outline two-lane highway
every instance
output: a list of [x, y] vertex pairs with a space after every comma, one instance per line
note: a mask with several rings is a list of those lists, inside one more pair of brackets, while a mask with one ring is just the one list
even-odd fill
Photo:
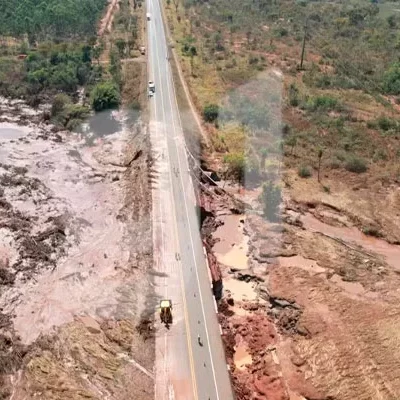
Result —
[[155, 83], [155, 95], [149, 99], [151, 112], [150, 131], [152, 146], [158, 175], [157, 182], [153, 188], [153, 232], [156, 269], [159, 273], [156, 281], [157, 291], [160, 298], [168, 298], [172, 300], [174, 321], [169, 331], [160, 323], [156, 337], [156, 400], [232, 400], [233, 394], [224, 353], [206, 261], [200, 236], [200, 228], [196, 211], [195, 196], [184, 144], [184, 140], [168, 57], [167, 43], [159, 0], [147, 0], [147, 11], [151, 17], [147, 23], [149, 66], [149, 79]]

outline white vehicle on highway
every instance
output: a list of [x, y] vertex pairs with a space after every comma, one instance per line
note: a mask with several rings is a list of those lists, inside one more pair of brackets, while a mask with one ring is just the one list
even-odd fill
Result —
[[151, 15], [152, 14], [148, 13], [145, 15], [147, 16], [147, 20], [150, 21], [151, 17]]
[[149, 91], [152, 91], [150, 92], [155, 93], [155, 85], [153, 81], [149, 81], [148, 84]]

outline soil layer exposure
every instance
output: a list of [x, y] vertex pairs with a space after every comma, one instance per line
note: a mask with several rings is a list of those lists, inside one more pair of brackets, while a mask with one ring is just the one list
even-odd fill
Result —
[[152, 297], [151, 289], [152, 235], [150, 229], [151, 202], [148, 180], [150, 161], [149, 143], [146, 131], [139, 119], [133, 123], [125, 111], [114, 112], [122, 127], [120, 131], [88, 142], [83, 135], [60, 131], [41, 121], [41, 112], [30, 110], [20, 102], [1, 100], [0, 125], [0, 398], [25, 399], [33, 398], [48, 399], [129, 399], [145, 400], [153, 398], [153, 375], [154, 349], [151, 319], [146, 318], [154, 313], [147, 304]]

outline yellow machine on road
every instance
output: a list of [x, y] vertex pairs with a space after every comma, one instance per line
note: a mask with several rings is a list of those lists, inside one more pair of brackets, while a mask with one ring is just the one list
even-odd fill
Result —
[[173, 320], [172, 315], [172, 304], [171, 300], [161, 300], [160, 305], [160, 318], [161, 322], [165, 324], [165, 325], [168, 330], [170, 323], [171, 325]]

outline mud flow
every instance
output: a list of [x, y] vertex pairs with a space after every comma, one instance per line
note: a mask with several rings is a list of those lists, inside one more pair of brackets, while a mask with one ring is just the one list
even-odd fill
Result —
[[[151, 334], [143, 335], [138, 327], [146, 305], [149, 285], [142, 284], [148, 279], [147, 271], [151, 266], [150, 196], [147, 183], [148, 143], [137, 114], [133, 115], [121, 111], [96, 115], [87, 122], [79, 133], [64, 132], [42, 122], [42, 110], [30, 110], [22, 102], [0, 100], [0, 359], [2, 367], [0, 374], [0, 397], [17, 399], [28, 398], [33, 390], [42, 393], [41, 398], [63, 399], [98, 398], [127, 398], [126, 389], [141, 399], [151, 396], [152, 365]], [[132, 378], [123, 384], [126, 374]], [[141, 347], [140, 355], [134, 351]]]
[[[144, 336], [138, 327], [146, 306], [149, 285], [145, 284], [151, 264], [152, 244], [150, 226], [151, 208], [147, 174], [149, 151], [148, 142], [138, 116], [121, 111], [96, 115], [87, 122], [79, 133], [60, 131], [42, 120], [43, 110], [31, 110], [21, 102], [0, 99], [0, 398], [26, 399], [35, 391], [42, 393], [40, 397], [53, 399], [108, 398], [112, 392], [118, 400], [127, 398], [127, 388], [141, 399], [152, 395], [152, 374], [151, 333]], [[136, 378], [123, 383], [125, 375]]]

